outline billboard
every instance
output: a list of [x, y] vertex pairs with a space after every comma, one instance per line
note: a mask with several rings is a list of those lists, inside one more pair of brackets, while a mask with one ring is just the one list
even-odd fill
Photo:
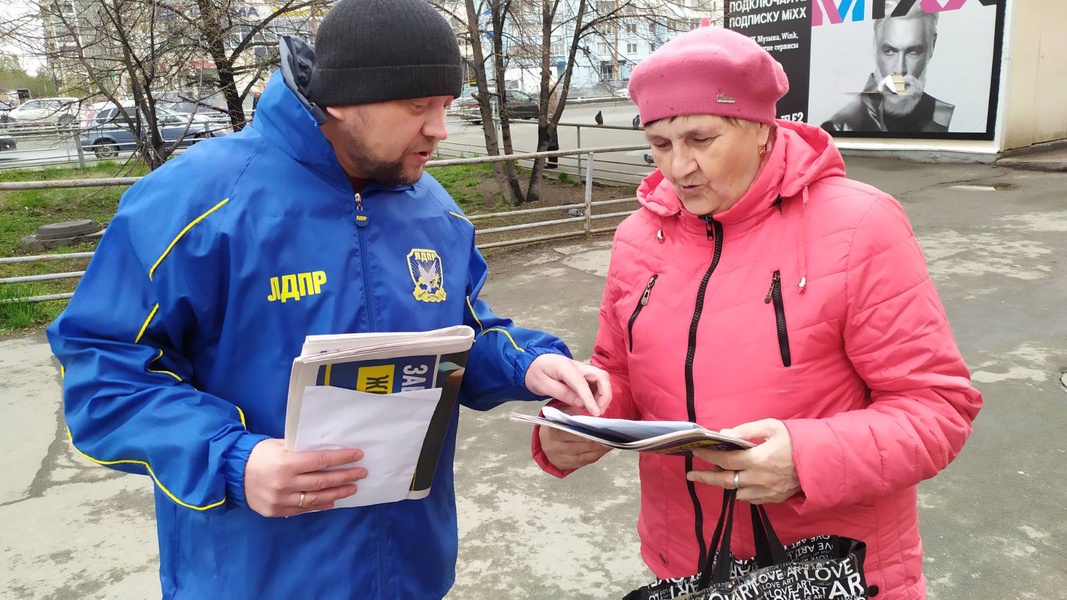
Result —
[[1005, 0], [726, 0], [726, 26], [755, 40], [782, 64], [790, 81], [791, 92], [778, 104], [778, 118], [806, 121], [841, 137], [882, 137], [932, 139], [992, 139], [994, 133]]

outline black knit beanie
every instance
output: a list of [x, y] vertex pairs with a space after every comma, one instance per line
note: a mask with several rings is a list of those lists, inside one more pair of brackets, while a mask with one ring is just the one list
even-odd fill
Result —
[[320, 106], [354, 105], [433, 96], [458, 96], [462, 87], [461, 57], [455, 35], [445, 18], [423, 0], [341, 0], [329, 11], [320, 24], [315, 43], [316, 61], [307, 95], [310, 100]]

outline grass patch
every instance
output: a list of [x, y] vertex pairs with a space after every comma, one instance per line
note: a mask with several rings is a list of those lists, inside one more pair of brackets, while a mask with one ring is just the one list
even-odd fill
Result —
[[[21, 238], [34, 234], [39, 226], [65, 221], [88, 219], [102, 223], [110, 221], [117, 209], [119, 199], [127, 187], [7, 191], [0, 193], [0, 257], [20, 256], [34, 253], [22, 251], [19, 244]], [[71, 292], [77, 284], [77, 278], [52, 281], [14, 284], [0, 284], [0, 336], [43, 325], [52, 321], [66, 305], [66, 300], [27, 303], [10, 301], [21, 298]], [[65, 167], [38, 169], [15, 169], [0, 171], [0, 182], [13, 182], [143, 176], [147, 171], [143, 164], [129, 163], [101, 162], [85, 168]], [[12, 277], [84, 270], [87, 260], [0, 264], [0, 279]], [[95, 243], [84, 243], [79, 245], [45, 252], [49, 254], [93, 251]]]
[[483, 194], [481, 188], [486, 181], [492, 181], [494, 177], [492, 165], [488, 163], [466, 165], [458, 165], [446, 167], [435, 167], [428, 169], [429, 173], [448, 190], [458, 205], [467, 213], [481, 212], [483, 201]]
[[44, 286], [29, 284], [6, 284], [0, 286], [0, 336], [21, 331], [51, 322], [65, 306], [65, 302], [22, 302], [17, 299], [33, 297], [47, 293]]
[[[41, 225], [87, 218], [105, 224], [113, 218], [121, 196], [128, 187], [12, 191], [0, 192], [0, 258], [38, 253], [21, 251], [20, 238], [34, 234]], [[509, 211], [496, 184], [491, 163], [432, 168], [430, 172], [449, 192], [466, 213], [471, 215]], [[146, 168], [140, 164], [105, 162], [83, 168], [69, 167], [38, 170], [19, 169], [0, 171], [0, 182], [34, 181], [137, 176], [146, 174]], [[0, 335], [47, 324], [66, 306], [66, 300], [35, 303], [0, 303]], [[20, 276], [83, 271], [87, 265], [85, 258], [49, 261], [0, 264], [0, 279]], [[0, 284], [0, 300], [72, 292], [79, 281], [76, 277], [28, 284]], [[542, 202], [533, 205], [562, 205], [565, 199], [581, 197], [576, 185], [561, 172], [559, 183], [549, 178], [542, 181]], [[553, 214], [546, 216], [510, 217], [502, 215], [498, 220], [479, 222], [479, 229], [559, 216]], [[94, 251], [95, 241], [41, 253], [50, 254]], [[521, 167], [521, 179], [528, 182], [529, 170]], [[532, 233], [515, 232], [511, 236], [528, 236]]]
[[[0, 256], [12, 256], [20, 254], [19, 241], [22, 237], [32, 235], [40, 225], [79, 219], [89, 219], [104, 223], [110, 220], [116, 211], [119, 199], [126, 187], [107, 188], [95, 188], [28, 190], [0, 192]], [[109, 162], [104, 162], [83, 169], [75, 168], [49, 168], [41, 170], [16, 169], [0, 172], [0, 182], [12, 182], [140, 176], [148, 171], [142, 166], [131, 166]]]

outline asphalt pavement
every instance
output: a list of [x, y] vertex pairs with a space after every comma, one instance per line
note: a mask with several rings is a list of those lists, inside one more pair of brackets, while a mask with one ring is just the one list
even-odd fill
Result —
[[[925, 571], [932, 600], [996, 600], [1064, 598], [1067, 561], [1067, 392], [1061, 378], [1067, 367], [1067, 224], [1066, 177], [1061, 173], [976, 164], [919, 164], [879, 158], [849, 158], [850, 175], [889, 191], [901, 200], [921, 242], [962, 351], [986, 400], [970, 442], [956, 461], [936, 478], [920, 485], [921, 525], [926, 555]], [[41, 335], [0, 340], [0, 591], [4, 599], [93, 599], [136, 600], [160, 596], [150, 479], [118, 474], [81, 459], [70, 447], [63, 422], [57, 370]], [[463, 412], [456, 469], [461, 546], [456, 583], [449, 599], [615, 599], [652, 577], [638, 557], [636, 455], [618, 452], [562, 481], [542, 474], [529, 457], [529, 427], [507, 420], [510, 410], [536, 411], [536, 405], [512, 403], [488, 413]], [[492, 273], [485, 295], [497, 312], [562, 336], [580, 359], [589, 357], [611, 241], [603, 237], [552, 244], [489, 257]]]

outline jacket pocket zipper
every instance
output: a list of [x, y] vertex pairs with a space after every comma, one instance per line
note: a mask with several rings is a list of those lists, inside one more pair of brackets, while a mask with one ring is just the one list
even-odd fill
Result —
[[651, 292], [658, 278], [658, 274], [653, 274], [645, 288], [642, 295], [635, 308], [629, 320], [628, 325], [629, 351], [633, 353], [633, 327], [643, 307], [647, 305], [650, 297]]
[[782, 362], [785, 367], [791, 366], [791, 353], [789, 344], [781, 286], [780, 275], [780, 271], [777, 270], [773, 273], [771, 285], [764, 299], [764, 303], [773, 303], [775, 314], [777, 338]]

